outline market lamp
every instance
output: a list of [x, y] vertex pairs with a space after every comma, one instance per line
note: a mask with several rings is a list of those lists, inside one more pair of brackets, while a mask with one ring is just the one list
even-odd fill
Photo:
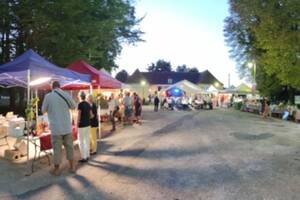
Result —
[[214, 85], [217, 89], [220, 85], [218, 82], [215, 82]]
[[180, 91], [178, 88], [175, 88], [174, 91], [174, 93], [178, 94]]
[[173, 96], [178, 97], [182, 95], [182, 93], [181, 89], [177, 88], [174, 88], [170, 90], [170, 94]]
[[144, 80], [142, 80], [141, 83], [142, 86], [145, 86], [146, 85], [146, 81]]
[[30, 86], [34, 86], [42, 84], [50, 81], [52, 79], [49, 77], [41, 77], [43, 78], [39, 78], [30, 82], [29, 84]]
[[252, 62], [248, 62], [247, 65], [247, 67], [251, 69], [254, 65]]

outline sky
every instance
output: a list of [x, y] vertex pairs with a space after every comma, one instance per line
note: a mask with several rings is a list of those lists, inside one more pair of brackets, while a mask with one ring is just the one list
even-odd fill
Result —
[[224, 20], [229, 14], [229, 6], [227, 0], [137, 0], [135, 5], [137, 17], [145, 16], [139, 27], [145, 34], [141, 37], [146, 41], [132, 45], [124, 45], [121, 55], [117, 58], [117, 63], [119, 67], [118, 71], [124, 69], [131, 75], [138, 67], [140, 71], [146, 71], [147, 67], [152, 63], [156, 63], [157, 60], [162, 59], [171, 63], [173, 69], [175, 70], [177, 66], [185, 64], [189, 67], [197, 67], [199, 71], [203, 71], [207, 69], [220, 81], [226, 86], [228, 86], [228, 74], [230, 74], [230, 84], [236, 86], [241, 83], [236, 72], [235, 63], [229, 56], [229, 49], [225, 43], [223, 34]]

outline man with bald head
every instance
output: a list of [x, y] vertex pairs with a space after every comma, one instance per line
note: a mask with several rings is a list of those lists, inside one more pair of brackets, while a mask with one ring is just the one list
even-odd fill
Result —
[[71, 96], [67, 93], [60, 89], [60, 85], [58, 81], [54, 81], [52, 84], [52, 91], [46, 95], [43, 102], [42, 109], [43, 114], [47, 113], [52, 137], [53, 157], [54, 169], [50, 171], [54, 175], [60, 175], [60, 171], [59, 167], [61, 162], [62, 145], [64, 145], [66, 152], [67, 159], [69, 160], [70, 172], [75, 172], [75, 166], [73, 160], [74, 155], [73, 150], [73, 139], [71, 118], [70, 113], [70, 109], [75, 109], [76, 105], [74, 101]]

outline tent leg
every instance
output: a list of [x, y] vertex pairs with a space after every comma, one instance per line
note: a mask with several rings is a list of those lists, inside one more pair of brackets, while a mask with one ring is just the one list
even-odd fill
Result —
[[[27, 138], [27, 166], [28, 170], [30, 169], [29, 160], [29, 137], [30, 127], [29, 129], [30, 123], [30, 117], [28, 117], [28, 119], [26, 115], [26, 120], [27, 126], [26, 124]], [[31, 100], [30, 97], [31, 94], [30, 89], [30, 71], [28, 68], [27, 73], [27, 106], [28, 108], [31, 102], [29, 101]], [[30, 172], [25, 175], [31, 175], [32, 172]]]
[[[36, 117], [36, 127], [37, 129], [37, 124], [38, 120], [37, 122], [38, 118], [38, 101], [37, 101], [35, 106], [36, 108], [35, 107]], [[35, 98], [38, 98], [38, 89], [36, 89], [35, 92]]]
[[[98, 109], [98, 113], [97, 111], [98, 115], [98, 119], [99, 123], [98, 122], [98, 127], [99, 133], [98, 131], [99, 140], [101, 140], [101, 110], [100, 103], [100, 99], [98, 100], [97, 101], [98, 106], [97, 104]], [[100, 95], [100, 86], [98, 86], [97, 90], [97, 94]]]
[[90, 83], [90, 94], [93, 94], [93, 87]]

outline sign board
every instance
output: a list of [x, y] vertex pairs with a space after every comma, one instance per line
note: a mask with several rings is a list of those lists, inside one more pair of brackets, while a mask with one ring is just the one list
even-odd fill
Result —
[[9, 106], [10, 104], [10, 96], [2, 95], [0, 95], [0, 106]]
[[300, 95], [295, 95], [294, 100], [295, 105], [296, 104], [300, 104]]

